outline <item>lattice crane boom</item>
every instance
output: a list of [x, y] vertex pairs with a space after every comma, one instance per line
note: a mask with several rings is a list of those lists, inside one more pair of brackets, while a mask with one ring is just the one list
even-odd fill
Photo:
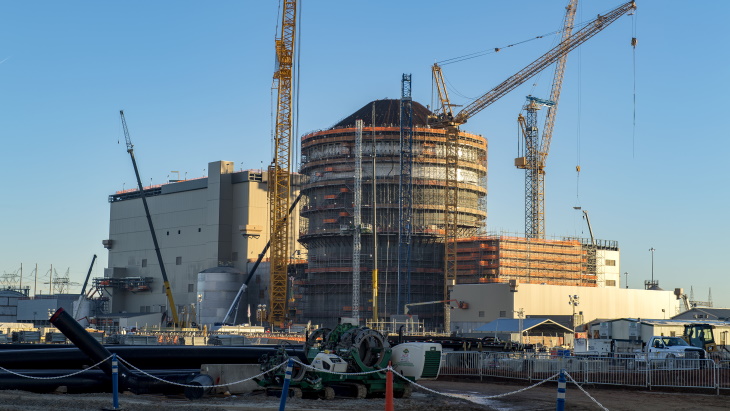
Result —
[[[429, 118], [430, 126], [445, 129], [445, 206], [444, 213], [445, 247], [444, 298], [449, 299], [450, 289], [456, 283], [456, 242], [458, 225], [456, 212], [458, 207], [458, 189], [457, 178], [458, 150], [457, 146], [459, 126], [478, 113], [555, 62], [562, 56], [568, 53], [610, 25], [620, 17], [636, 9], [636, 3], [632, 0], [617, 7], [604, 15], [600, 15], [552, 49], [462, 109], [454, 116], [441, 69], [436, 63], [432, 68], [433, 75], [439, 95], [440, 110], [435, 111], [436, 115]], [[450, 309], [445, 311], [445, 330], [450, 332]]]
[[[555, 62], [562, 56], [570, 52], [626, 14], [636, 9], [635, 1], [629, 1], [604, 14], [599, 16], [546, 53], [507, 79], [466, 106], [454, 116], [453, 123], [460, 125], [466, 123], [468, 119], [481, 111]], [[434, 122], [433, 127], [447, 119], [443, 119], [440, 114], [438, 121]]]
[[[527, 102], [525, 106], [526, 118], [520, 115], [518, 121], [522, 127], [522, 132], [525, 143], [525, 156], [516, 159], [515, 165], [519, 168], [525, 169], [525, 237], [530, 238], [545, 238], [545, 167], [551, 141], [568, 53], [560, 56], [557, 60], [550, 97], [549, 101], [530, 96], [527, 97]], [[571, 36], [578, 0], [570, 0], [563, 23], [561, 44], [567, 45], [566, 40]], [[542, 106], [547, 106], [547, 113], [543, 130], [542, 138], [540, 138], [537, 124], [537, 111]]]
[[[547, 112], [541, 140], [539, 148], [540, 154], [540, 163], [544, 166], [550, 147], [562, 86], [568, 54], [567, 52], [558, 58], [556, 64], [551, 91], [549, 99], [554, 105], [547, 107]], [[571, 35], [578, 3], [578, 0], [571, 0], [566, 9], [566, 14], [564, 19], [561, 44], [567, 45], [566, 41]]]
[[270, 280], [269, 297], [270, 303], [269, 320], [272, 324], [281, 323], [286, 319], [287, 287], [289, 253], [290, 221], [286, 218], [290, 204], [291, 182], [290, 166], [292, 123], [292, 87], [297, 0], [282, 0], [281, 30], [275, 44], [278, 66], [274, 76], [274, 86], [277, 90], [277, 108], [274, 138], [274, 160], [269, 169], [268, 189], [270, 208]]

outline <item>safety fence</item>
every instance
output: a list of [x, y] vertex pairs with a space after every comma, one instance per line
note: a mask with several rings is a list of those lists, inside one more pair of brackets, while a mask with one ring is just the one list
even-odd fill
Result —
[[[28, 375], [10, 370], [0, 366], [0, 373], [4, 372], [28, 379], [45, 380], [61, 379], [87, 372], [107, 362], [111, 362], [112, 392], [112, 410], [119, 410], [119, 363], [122, 363], [140, 375], [144, 375], [160, 382], [193, 390], [199, 394], [189, 398], [196, 399], [212, 388], [223, 387], [227, 388], [233, 385], [257, 379], [286, 366], [285, 376], [280, 397], [280, 411], [285, 410], [287, 397], [291, 395], [288, 390], [294, 364], [310, 370], [322, 373], [336, 374], [344, 376], [360, 376], [368, 374], [387, 374], [387, 379], [385, 396], [386, 400], [386, 410], [393, 410], [393, 378], [396, 377], [407, 382], [415, 388], [434, 394], [468, 401], [484, 405], [486, 400], [501, 398], [521, 393], [553, 380], [558, 381], [557, 410], [563, 410], [565, 403], [565, 383], [568, 379], [577, 384], [573, 376], [565, 370], [560, 370], [556, 373], [548, 376], [540, 381], [535, 381], [532, 385], [510, 392], [487, 396], [481, 395], [448, 393], [440, 392], [424, 386], [401, 374], [389, 364], [386, 368], [362, 372], [352, 372], [348, 373], [336, 372], [330, 370], [318, 369], [293, 357], [256, 375], [233, 382], [228, 382], [224, 384], [214, 384], [211, 377], [201, 379], [197, 377], [187, 384], [169, 381], [147, 372], [137, 367], [115, 354], [113, 354], [91, 366], [69, 374], [44, 377]], [[608, 410], [579, 385], [579, 389], [601, 409]], [[449, 353], [453, 354], [469, 354], [460, 356], [465, 359], [471, 359], [475, 353]], [[458, 357], [454, 355], [450, 360], [454, 360]]]
[[643, 387], [670, 387], [689, 390], [714, 390], [718, 395], [724, 390], [730, 390], [730, 361], [715, 361], [708, 359], [680, 358], [650, 359], [641, 356], [629, 355], [609, 357], [588, 357], [539, 355], [535, 353], [454, 352], [447, 352], [442, 355], [440, 376], [461, 376], [499, 378], [533, 381], [543, 380], [563, 369], [569, 373], [578, 384], [598, 384]]

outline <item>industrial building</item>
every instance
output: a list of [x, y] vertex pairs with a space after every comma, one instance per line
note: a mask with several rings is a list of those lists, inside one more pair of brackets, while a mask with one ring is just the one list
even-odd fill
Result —
[[576, 239], [572, 238], [559, 240], [518, 237], [514, 235], [489, 235], [476, 237], [458, 239], [457, 256], [457, 283], [462, 284], [495, 283], [508, 283], [512, 281], [525, 284], [569, 285], [587, 287], [618, 287], [620, 283], [620, 254], [617, 242], [611, 241]]
[[[188, 323], [211, 324], [222, 320], [221, 313], [225, 313], [253, 263], [265, 247], [268, 236], [267, 173], [258, 170], [234, 171], [234, 163], [229, 161], [217, 161], [208, 164], [208, 177], [172, 182], [144, 188], [175, 303], [181, 318], [189, 318]], [[103, 278], [94, 279], [98, 312], [109, 314], [122, 313], [157, 313], [161, 323], [168, 304], [160, 269], [147, 223], [139, 191], [133, 189], [117, 192], [110, 196], [110, 222], [109, 237], [102, 242], [109, 251], [108, 264]], [[253, 278], [236, 314], [237, 323], [250, 322], [249, 312], [260, 311], [259, 304], [265, 303], [269, 284], [267, 264], [262, 264]], [[296, 230], [298, 218], [296, 209], [291, 223]], [[296, 241], [291, 240], [290, 249], [299, 250]], [[293, 178], [295, 189], [299, 180]], [[298, 190], [293, 190], [292, 196], [296, 196]]]
[[455, 285], [451, 298], [458, 300], [460, 304], [451, 311], [451, 331], [466, 335], [475, 334], [477, 328], [498, 318], [548, 318], [578, 331], [584, 331], [582, 325], [589, 323], [596, 319], [632, 318], [669, 318], [679, 312], [680, 305], [673, 291], [632, 289], [616, 287], [592, 287], [538, 284], [524, 284], [519, 282], [514, 284], [491, 283], [487, 284], [469, 284]]
[[[351, 315], [353, 296], [353, 250], [355, 165], [358, 150], [362, 153], [361, 249], [360, 284], [363, 317], [372, 317], [372, 284], [373, 256], [377, 250], [378, 288], [378, 318], [399, 313], [405, 302], [443, 300], [444, 288], [445, 155], [446, 131], [427, 127], [429, 110], [416, 102], [412, 102], [412, 195], [407, 200], [412, 206], [410, 249], [410, 268], [407, 273], [398, 267], [399, 215], [402, 194], [400, 177], [401, 143], [400, 100], [378, 100], [367, 104], [330, 128], [305, 135], [301, 139], [302, 155], [301, 174], [308, 179], [302, 186], [303, 200], [299, 241], [308, 249], [309, 263], [304, 276], [295, 280], [297, 288], [293, 305], [300, 320], [333, 325], [338, 317]], [[459, 197], [458, 228], [460, 236], [474, 236], [484, 226], [486, 215], [486, 170], [487, 142], [484, 137], [461, 131], [458, 136], [458, 193]], [[427, 325], [435, 326], [443, 322], [443, 308], [439, 305], [423, 307], [419, 314]], [[356, 122], [360, 118], [364, 124], [361, 147], [356, 147]], [[373, 234], [377, 237], [377, 249], [373, 245]]]

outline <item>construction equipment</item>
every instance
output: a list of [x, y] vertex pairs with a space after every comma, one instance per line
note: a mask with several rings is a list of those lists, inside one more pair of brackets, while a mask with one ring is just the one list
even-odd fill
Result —
[[174, 326], [179, 326], [178, 319], [177, 310], [172, 293], [162, 257], [153, 223], [151, 217], [144, 189], [134, 154], [133, 145], [130, 138], [123, 110], [120, 110], [121, 121], [126, 142], [127, 151], [130, 155], [138, 185], [139, 192], [144, 208], [148, 225], [152, 238], [163, 281], [163, 286], [167, 297], [168, 303]]
[[74, 311], [73, 316], [79, 322], [79, 311], [81, 307], [83, 301], [86, 297], [86, 288], [97, 256], [98, 255], [94, 254], [90, 265], [87, 274], [86, 278], [82, 287], [80, 295], [78, 300], [77, 305]]
[[[424, 305], [428, 305], [442, 303], [446, 303], [449, 308], [451, 308], [450, 302], [458, 301], [454, 299], [450, 299], [448, 300], [431, 301], [425, 302], [413, 303], [405, 304], [403, 309], [404, 313], [404, 315], [409, 315], [409, 308], [415, 306]], [[461, 306], [461, 302], [459, 302], [459, 306]]]
[[[568, 53], [610, 25], [620, 17], [636, 9], [635, 1], [629, 1], [602, 15], [593, 20], [539, 58], [460, 110], [456, 115], [452, 111], [454, 105], [450, 102], [441, 67], [434, 63], [432, 69], [438, 95], [440, 107], [429, 120], [431, 127], [445, 129], [445, 219], [444, 223], [445, 237], [445, 287], [444, 291], [445, 299], [449, 298], [449, 290], [456, 282], [456, 244], [458, 225], [456, 220], [458, 204], [457, 176], [458, 160], [458, 138], [459, 126], [467, 122], [467, 120], [487, 107], [555, 62], [562, 56]], [[450, 325], [449, 310], [445, 310], [445, 327], [448, 331]]]
[[401, 84], [400, 117], [400, 164], [399, 187], [399, 219], [398, 242], [398, 267], [397, 280], [398, 287], [397, 308], [403, 303], [410, 303], [411, 299], [411, 249], [413, 214], [413, 111], [411, 92], [411, 74], [403, 74]]
[[269, 179], [268, 184], [271, 252], [270, 250], [270, 288], [269, 292], [270, 308], [269, 320], [272, 324], [284, 322], [286, 315], [290, 228], [291, 224], [286, 218], [290, 204], [291, 179], [290, 168], [292, 121], [292, 92], [294, 49], [297, 0], [282, 0], [281, 31], [275, 43], [278, 67], [274, 75], [273, 87], [277, 89], [277, 109], [274, 136], [274, 159], [269, 168]]
[[[547, 101], [528, 96], [528, 101], [525, 107], [527, 114], [526, 125], [523, 115], [519, 115], [523, 131], [525, 156], [515, 160], [515, 166], [526, 170], [525, 191], [525, 238], [537, 238], [541, 239], [545, 237], [544, 187], [545, 165], [549, 152], [568, 54], [566, 53], [557, 58], [550, 97]], [[563, 23], [561, 44], [565, 44], [572, 32], [578, 0], [570, 0]], [[538, 137], [537, 120], [537, 111], [542, 104], [548, 107], [542, 137]]]
[[[358, 398], [385, 393], [386, 379], [385, 370], [392, 358], [396, 363], [399, 358], [393, 358], [393, 352], [387, 339], [377, 331], [356, 325], [354, 319], [343, 319], [341, 323], [333, 329], [324, 328], [316, 330], [308, 336], [305, 346], [306, 362], [315, 370], [310, 370], [297, 364], [292, 371], [291, 390], [294, 397], [309, 396], [318, 396], [324, 399], [334, 399], [335, 388], [339, 392], [349, 392], [351, 396]], [[439, 344], [430, 344], [434, 349], [424, 350], [421, 369], [404, 375], [409, 379], [416, 380], [411, 375], [429, 377], [438, 375], [441, 349]], [[258, 384], [272, 390], [281, 390], [284, 373], [283, 369], [279, 368], [264, 375]], [[261, 359], [261, 371], [270, 370], [288, 359], [290, 355], [283, 347], [275, 355], [264, 355]], [[405, 398], [410, 396], [412, 388], [410, 383], [399, 378], [393, 381], [394, 397]], [[410, 357], [413, 364], [417, 362], [414, 355]], [[375, 370], [384, 370], [377, 373], [367, 373]], [[404, 350], [407, 358], [408, 350]]]
[[531, 239], [535, 238], [540, 239], [544, 238], [545, 227], [544, 222], [544, 161], [547, 154], [541, 148], [538, 140], [539, 134], [537, 123], [537, 112], [542, 106], [553, 107], [556, 103], [552, 101], [540, 99], [532, 96], [527, 96], [527, 102], [523, 108], [526, 112], [526, 116], [519, 114], [518, 121], [524, 141], [523, 156], [515, 158], [515, 167], [526, 170], [525, 179], [525, 237]]
[[717, 345], [714, 337], [713, 326], [709, 324], [689, 324], [684, 326], [683, 339], [692, 346], [701, 348], [710, 353], [717, 351]]

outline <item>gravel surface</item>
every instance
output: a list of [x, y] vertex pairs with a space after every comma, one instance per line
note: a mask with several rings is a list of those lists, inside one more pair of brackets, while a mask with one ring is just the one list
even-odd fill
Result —
[[[528, 387], [524, 385], [473, 381], [441, 381], [423, 381], [423, 385], [439, 392], [469, 397], [463, 400], [429, 393], [419, 389], [408, 399], [394, 399], [395, 409], [405, 411], [453, 411], [490, 410], [511, 411], [554, 410], [556, 403], [556, 386], [547, 384], [497, 399], [486, 399], [487, 396], [513, 392]], [[616, 411], [643, 410], [651, 411], [684, 410], [730, 410], [730, 396], [722, 395], [675, 393], [600, 387], [585, 387], [586, 391], [607, 409]], [[126, 393], [120, 395], [120, 408], [125, 410], [146, 411], [185, 410], [210, 411], [231, 410], [278, 410], [280, 399], [260, 393], [251, 395], [207, 397], [201, 400], [191, 401], [182, 396], [142, 395]], [[112, 409], [112, 394], [38, 394], [21, 391], [0, 391], [0, 411], [11, 410], [33, 411], [50, 410], [66, 411]], [[288, 399], [286, 410], [339, 410], [348, 411], [371, 410], [383, 410], [385, 406], [384, 398], [356, 399], [338, 397], [333, 400], [303, 399]], [[601, 410], [599, 406], [573, 385], [568, 385], [565, 410]]]

